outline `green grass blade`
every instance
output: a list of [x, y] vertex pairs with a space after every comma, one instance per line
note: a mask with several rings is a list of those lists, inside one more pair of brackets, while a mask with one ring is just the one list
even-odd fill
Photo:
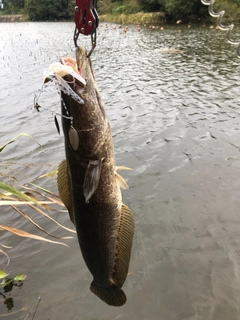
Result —
[[6, 191], [7, 192], [9, 192], [14, 195], [18, 197], [18, 199], [30, 202], [35, 204], [39, 204], [40, 206], [39, 202], [32, 198], [28, 196], [22, 192], [17, 189], [6, 183], [0, 182], [0, 189], [2, 189]]
[[3, 149], [7, 146], [12, 143], [16, 140], [21, 136], [25, 136], [30, 138], [34, 140], [39, 146], [41, 146], [30, 134], [22, 132], [23, 133], [20, 133], [7, 142], [7, 143], [0, 147], [0, 151], [1, 153]]
[[0, 270], [0, 279], [2, 279], [6, 277], [7, 276], [9, 275], [2, 270]]

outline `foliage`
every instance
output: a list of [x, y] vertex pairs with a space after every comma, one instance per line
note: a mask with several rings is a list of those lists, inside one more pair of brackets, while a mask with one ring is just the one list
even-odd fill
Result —
[[[28, 205], [31, 209], [40, 214], [44, 216], [59, 226], [66, 230], [70, 232], [75, 232], [74, 230], [66, 228], [59, 223], [47, 214], [45, 211], [54, 210], [49, 204], [57, 204], [63, 206], [59, 197], [55, 194], [49, 191], [35, 185], [31, 183], [32, 187], [31, 188], [24, 185], [20, 187], [16, 188], [7, 183], [0, 182], [0, 188], [6, 192], [0, 193], [0, 206], [10, 206], [19, 214], [31, 223], [37, 228], [46, 234], [54, 238], [61, 239], [68, 239], [73, 237], [58, 237], [49, 233], [39, 225], [31, 218], [24, 212], [17, 207], [21, 206]], [[66, 246], [66, 244], [41, 237], [34, 234], [29, 233], [22, 230], [7, 226], [4, 225], [0, 225], [0, 230], [4, 230], [10, 232], [19, 236], [47, 242], [60, 244]], [[45, 193], [49, 193], [51, 195], [46, 195]]]
[[0, 283], [0, 289], [3, 288], [6, 292], [7, 287], [10, 286], [16, 285], [15, 281], [16, 282], [21, 282], [25, 280], [26, 279], [26, 275], [22, 274], [19, 274], [12, 278], [6, 278], [10, 275], [1, 270], [0, 271], [0, 280], [3, 280]]
[[[12, 310], [13, 306], [14, 306], [12, 297], [11, 296], [7, 297], [6, 294], [12, 291], [14, 287], [22, 288], [23, 282], [26, 278], [26, 275], [22, 274], [19, 274], [14, 277], [7, 277], [10, 275], [1, 270], [0, 271], [0, 294], [3, 299], [4, 299], [3, 302], [5, 304], [9, 311]], [[0, 314], [0, 318], [1, 317], [5, 315]]]
[[113, 1], [109, 0], [98, 0], [97, 3], [97, 10], [99, 15], [104, 14], [112, 13], [111, 12], [111, 2]]
[[[97, 10], [100, 15], [112, 14], [116, 17], [118, 21], [122, 19], [121, 15], [127, 15], [140, 12], [159, 12], [164, 13], [167, 21], [174, 22], [180, 18], [183, 22], [196, 21], [200, 18], [209, 18], [208, 7], [202, 4], [200, 0], [97, 0]], [[10, 13], [22, 13], [26, 16], [28, 15], [31, 21], [63, 20], [69, 19], [73, 20], [75, 0], [3, 0], [4, 6], [4, 10], [0, 10], [0, 12], [7, 14]], [[240, 21], [240, 0], [217, 0], [214, 5], [214, 9], [227, 11], [225, 16], [228, 21]]]
[[[13, 277], [9, 277], [9, 273], [8, 275], [4, 270], [0, 270], [0, 296], [4, 305], [7, 307], [8, 311], [12, 310], [14, 306], [13, 299], [11, 293], [14, 287], [16, 287], [20, 288], [23, 286], [23, 282], [26, 278], [26, 275], [22, 274], [19, 274]], [[10, 314], [9, 312], [7, 315], [0, 314], [0, 318], [4, 316], [6, 316]], [[9, 258], [8, 262], [7, 266], [8, 265], [10, 260]]]
[[[67, 239], [72, 237], [58, 237], [51, 234], [46, 231], [24, 212], [17, 207], [22, 206], [26, 206], [26, 205], [39, 214], [43, 215], [50, 220], [70, 232], [76, 232], [72, 230], [65, 227], [60, 224], [45, 212], [55, 210], [49, 206], [55, 204], [63, 206], [59, 196], [43, 188], [36, 185], [29, 181], [29, 186], [25, 185], [15, 187], [7, 182], [0, 181], [0, 190], [4, 190], [0, 194], [0, 206], [10, 206], [10, 207], [40, 230], [50, 236], [59, 239]], [[57, 241], [53, 241], [33, 234], [28, 233], [22, 230], [17, 229], [9, 226], [0, 225], [0, 230], [4, 230], [15, 234], [19, 236], [54, 243], [65, 245], [65, 244]], [[0, 153], [9, 145], [14, 142], [17, 138], [21, 136], [25, 136], [29, 137], [33, 139], [29, 134], [24, 133], [20, 133], [6, 143], [2, 146], [0, 146]], [[52, 171], [51, 173], [38, 177], [38, 179], [52, 175]], [[12, 178], [8, 175], [4, 175], [2, 172], [1, 175], [7, 179]], [[0, 250], [0, 254], [1, 253], [6, 255], [4, 251]], [[16, 178], [13, 179], [16, 181]]]
[[5, 13], [10, 14], [14, 14], [19, 13], [20, 9], [24, 7], [24, 0], [4, 0], [2, 1], [3, 3]]
[[52, 20], [50, 21], [68, 19], [72, 17], [73, 15], [74, 1], [70, 1], [64, 0], [61, 1], [57, 0], [28, 0], [25, 5], [26, 5], [26, 10], [29, 16], [30, 20], [35, 21], [43, 21]]
[[152, 12], [163, 11], [163, 1], [161, 0], [138, 0], [139, 4], [141, 8], [141, 10], [148, 12]]
[[[4, 182], [0, 181], [0, 207], [9, 206], [18, 214], [31, 223], [42, 232], [54, 238], [61, 239], [67, 239], [73, 237], [59, 237], [49, 233], [33, 220], [36, 218], [29, 217], [27, 213], [22, 210], [22, 208], [27, 206], [38, 215], [42, 215], [67, 231], [75, 233], [75, 231], [63, 226], [51, 217], [48, 213], [55, 210], [52, 206], [65, 207], [58, 196], [52, 192], [34, 184], [33, 181], [52, 176], [57, 173], [57, 170], [53, 171], [38, 177], [26, 184], [19, 186], [12, 186], [8, 181], [15, 182], [17, 185], [16, 171], [13, 176], [12, 170], [13, 162], [1, 161], [0, 164], [4, 169], [9, 168], [11, 174], [7, 174], [0, 171], [0, 175], [4, 178]], [[7, 314], [0, 314], [0, 318], [6, 317], [11, 314], [28, 310], [24, 307], [11, 313], [10, 312], [14, 306], [12, 295], [8, 294], [16, 287], [21, 288], [26, 277], [24, 274], [19, 274], [13, 277], [8, 274], [5, 270], [8, 266], [10, 262], [10, 258], [6, 252], [0, 249], [0, 254], [5, 256], [7, 259], [7, 265], [1, 270], [0, 268], [0, 296], [1, 300], [8, 310]], [[66, 246], [66, 244], [58, 241], [54, 241], [46, 238], [17, 229], [11, 226], [11, 221], [8, 221], [7, 225], [0, 225], [0, 232], [10, 232], [19, 236], [42, 241], [59, 244]], [[32, 139], [37, 143], [32, 136], [26, 133], [20, 133], [6, 143], [2, 146], [0, 146], [0, 153], [20, 137], [24, 136]], [[34, 309], [33, 314], [35, 314], [40, 301], [40, 296], [36, 304], [28, 313], [27, 318]], [[1, 244], [0, 245], [5, 248], [11, 248]], [[31, 167], [28, 163], [26, 167]], [[0, 211], [4, 214], [3, 210]]]
[[224, 17], [223, 19], [223, 23], [226, 24], [234, 22], [240, 22], [240, 0], [227, 0], [229, 1], [223, 0], [219, 0], [217, 1], [216, 1], [213, 7], [214, 11], [219, 12], [223, 10], [225, 11]]
[[0, 151], [1, 153], [3, 149], [7, 146], [12, 143], [19, 138], [19, 137], [24, 136], [28, 137], [32, 139], [37, 143], [31, 135], [27, 133], [25, 133], [23, 132], [18, 134], [2, 146], [0, 146]]
[[[194, 21], [198, 21], [198, 19], [209, 18], [208, 7], [202, 4], [200, 0], [109, 0], [105, 1], [103, 0], [99, 0], [98, 10], [100, 14], [113, 14], [115, 18], [114, 21], [118, 22], [123, 19], [122, 15], [130, 14], [143, 11], [144, 12], [159, 12], [164, 13], [166, 21], [173, 22], [180, 19], [184, 22]], [[240, 21], [240, 0], [219, 0], [215, 2], [214, 7], [217, 11], [222, 10], [226, 11], [226, 16], [229, 20]], [[104, 18], [106, 21], [106, 16]]]
[[151, 21], [152, 24], [159, 24], [160, 22], [164, 22], [164, 17], [163, 13], [153, 12], [143, 13], [145, 12], [136, 12], [138, 13], [130, 14], [124, 14], [124, 13], [116, 15], [109, 14], [103, 15], [101, 17], [101, 21], [104, 22], [111, 22], [125, 24], [143, 24], [147, 23]]
[[112, 14], [123, 14], [121, 13], [130, 14], [135, 13], [140, 11], [140, 6], [138, 0], [125, 0], [121, 1], [113, 2], [111, 8]]
[[176, 20], [180, 19], [186, 22], [188, 22], [191, 20], [190, 17], [194, 17], [195, 19], [201, 17], [205, 16], [205, 18], [208, 14], [207, 7], [202, 4], [200, 0], [193, 0], [189, 1], [183, 0], [164, 0], [163, 3], [163, 8], [165, 13], [166, 19], [167, 20]]

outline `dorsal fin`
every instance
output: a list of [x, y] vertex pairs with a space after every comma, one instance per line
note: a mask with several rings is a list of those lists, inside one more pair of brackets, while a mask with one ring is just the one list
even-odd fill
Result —
[[70, 182], [68, 169], [67, 162], [66, 160], [63, 160], [60, 164], [58, 168], [57, 182], [58, 186], [59, 195], [62, 201], [67, 209], [68, 210], [71, 221], [75, 224], [74, 219], [72, 203], [71, 196], [71, 187]]
[[131, 253], [132, 244], [134, 232], [134, 219], [133, 215], [131, 211], [127, 206], [123, 204], [121, 210], [120, 223], [118, 231], [117, 239], [116, 252], [116, 256], [113, 276], [112, 278], [115, 283], [121, 288], [127, 276], [129, 265]]

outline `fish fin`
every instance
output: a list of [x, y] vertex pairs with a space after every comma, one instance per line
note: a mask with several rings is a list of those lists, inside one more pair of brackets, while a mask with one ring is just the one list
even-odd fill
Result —
[[120, 289], [117, 285], [113, 283], [113, 284], [107, 287], [100, 286], [93, 280], [91, 284], [90, 289], [93, 293], [106, 303], [109, 305], [114, 306], [120, 306], [124, 305], [127, 299], [126, 300], [126, 296], [122, 289]]
[[96, 190], [97, 189], [101, 174], [102, 160], [89, 160], [88, 166], [86, 172], [84, 180], [83, 188], [83, 192], [85, 197], [85, 202], [88, 203], [90, 199]]
[[57, 182], [58, 186], [59, 195], [63, 203], [67, 209], [68, 210], [71, 221], [75, 224], [74, 219], [72, 203], [71, 196], [71, 190], [69, 174], [68, 170], [67, 161], [65, 160], [63, 160], [60, 164], [58, 168]]
[[126, 205], [122, 204], [121, 212], [120, 221], [117, 238], [116, 253], [114, 271], [112, 278], [115, 283], [121, 288], [127, 276], [129, 265], [131, 253], [132, 244], [134, 232], [134, 219], [133, 214], [129, 208]]
[[128, 167], [122, 166], [121, 166], [117, 166], [116, 168], [116, 172], [118, 170], [134, 170]]
[[117, 181], [117, 184], [123, 189], [128, 189], [129, 187], [125, 180], [122, 176], [115, 172], [115, 177]]

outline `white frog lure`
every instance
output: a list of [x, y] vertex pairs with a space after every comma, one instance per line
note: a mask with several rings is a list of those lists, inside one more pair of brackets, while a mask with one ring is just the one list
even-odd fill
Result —
[[[84, 102], [72, 89], [69, 85], [69, 83], [75, 83], [83, 87], [86, 85], [86, 81], [75, 71], [73, 66], [65, 65], [61, 63], [57, 62], [52, 64], [51, 64], [48, 69], [49, 70], [44, 71], [44, 84], [48, 83], [49, 81], [53, 81], [55, 84], [61, 91], [70, 96], [76, 101], [81, 104], [84, 104]], [[72, 78], [70, 81], [66, 80], [63, 79], [63, 77], [68, 75]]]
[[84, 104], [84, 102], [76, 92], [71, 88], [69, 84], [75, 84], [79, 87], [83, 87], [87, 84], [83, 77], [78, 73], [76, 61], [75, 59], [69, 57], [65, 57], [61, 59], [62, 63], [58, 62], [51, 64], [48, 69], [43, 72], [44, 78], [43, 83], [41, 88], [35, 92], [34, 99], [34, 104], [37, 111], [39, 107], [38, 101], [42, 92], [43, 92], [46, 86], [51, 82], [55, 83], [57, 87], [59, 92], [61, 91], [70, 96], [76, 101], [80, 104]]

